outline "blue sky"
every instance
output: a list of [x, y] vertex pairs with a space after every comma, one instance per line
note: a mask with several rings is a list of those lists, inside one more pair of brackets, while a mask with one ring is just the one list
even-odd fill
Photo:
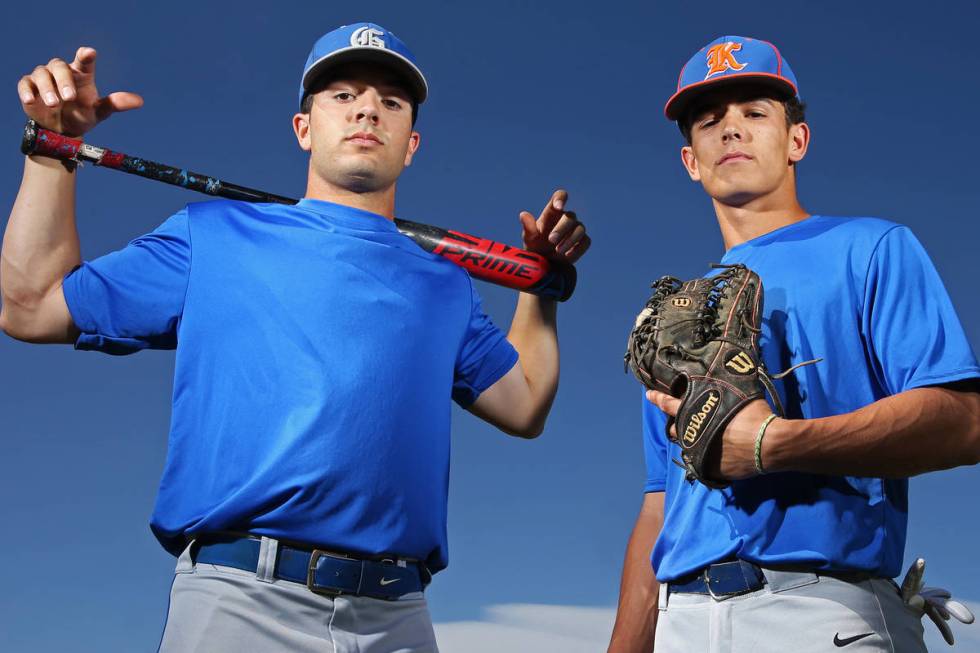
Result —
[[[776, 41], [799, 79], [813, 133], [812, 149], [799, 171], [803, 204], [814, 214], [881, 216], [909, 225], [932, 254], [976, 350], [980, 347], [980, 301], [973, 268], [980, 236], [976, 114], [980, 60], [974, 33], [980, 14], [976, 3], [684, 3], [376, 2], [363, 9], [337, 3], [69, 3], [55, 0], [46, 11], [8, 4], [0, 10], [0, 121], [9, 134], [0, 156], [0, 206], [12, 205], [23, 165], [16, 144], [23, 120], [15, 90], [17, 78], [54, 56], [70, 58], [81, 43], [99, 48], [99, 89], [143, 93], [145, 108], [114, 117], [91, 133], [89, 141], [294, 197], [304, 189], [305, 161], [289, 130], [301, 69], [313, 40], [336, 25], [367, 19], [393, 29], [417, 53], [432, 92], [420, 115], [421, 151], [399, 185], [399, 216], [519, 243], [518, 211], [539, 210], [554, 187], [565, 187], [595, 242], [581, 265], [578, 294], [560, 310], [563, 380], [545, 435], [533, 442], [510, 439], [460, 410], [454, 413], [449, 566], [428, 591], [432, 612], [452, 650], [468, 650], [460, 641], [518, 634], [509, 650], [545, 650], [529, 642], [563, 623], [594, 624], [579, 640], [605, 641], [617, 592], [623, 548], [641, 499], [643, 472], [637, 385], [622, 370], [622, 353], [631, 319], [646, 298], [649, 281], [667, 273], [690, 278], [721, 257], [721, 242], [709, 203], [679, 166], [680, 135], [661, 115], [682, 63], [707, 41], [728, 32]], [[156, 543], [147, 525], [165, 455], [173, 355], [162, 351], [117, 358], [60, 347], [29, 346], [0, 336], [0, 539], [7, 590], [0, 595], [0, 651], [151, 650], [163, 625], [173, 561]], [[980, 605], [976, 469], [964, 469], [913, 479], [908, 553], [927, 557], [927, 580]], [[200, 196], [88, 166], [79, 172], [78, 221], [86, 259], [119, 247]], [[480, 284], [486, 307], [500, 325], [507, 326], [515, 299], [513, 292]]]

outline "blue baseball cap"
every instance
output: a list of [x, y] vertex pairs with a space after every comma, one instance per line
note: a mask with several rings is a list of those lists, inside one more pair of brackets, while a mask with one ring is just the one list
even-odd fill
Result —
[[721, 85], [748, 81], [769, 86], [786, 98], [799, 97], [797, 81], [788, 64], [774, 45], [766, 41], [740, 36], [723, 36], [712, 41], [696, 53], [685, 65], [680, 72], [676, 91], [666, 103], [664, 111], [667, 119], [676, 121], [683, 115], [693, 99], [705, 90], [716, 88]]
[[416, 102], [421, 104], [427, 97], [427, 82], [417, 64], [414, 56], [404, 43], [391, 32], [375, 24], [363, 23], [342, 26], [322, 36], [314, 45], [308, 57], [303, 74], [299, 94], [300, 105], [314, 80], [328, 68], [351, 62], [366, 62], [377, 63], [391, 68], [407, 82], [408, 88]]

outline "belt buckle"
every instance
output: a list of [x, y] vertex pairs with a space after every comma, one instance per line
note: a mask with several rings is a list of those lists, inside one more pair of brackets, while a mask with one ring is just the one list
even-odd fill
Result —
[[347, 593], [342, 589], [337, 587], [327, 586], [318, 586], [315, 581], [316, 565], [318, 561], [321, 557], [328, 557], [349, 560], [354, 560], [351, 556], [340, 553], [317, 549], [314, 549], [311, 554], [308, 569], [306, 585], [310, 591], [316, 594], [326, 596], [333, 598]]
[[709, 574], [711, 565], [707, 565], [702, 572], [703, 580], [708, 593], [711, 598], [717, 601], [724, 600], [730, 596], [725, 594], [716, 595], [713, 590], [711, 585], [710, 574]]
[[731, 598], [744, 595], [755, 591], [746, 580], [745, 584], [745, 588], [731, 592], [725, 592], [717, 594], [713, 591], [710, 580], [710, 570], [713, 565], [710, 565], [703, 570], [702, 575], [707, 591], [711, 598], [717, 601], [722, 601]]

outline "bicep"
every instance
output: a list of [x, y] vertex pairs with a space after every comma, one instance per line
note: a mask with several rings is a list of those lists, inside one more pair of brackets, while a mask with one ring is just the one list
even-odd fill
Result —
[[10, 315], [5, 315], [4, 330], [10, 336], [21, 341], [39, 344], [70, 344], [75, 342], [79, 334], [66, 302], [62, 285], [59, 283], [48, 292], [30, 312], [19, 314], [16, 320], [10, 320]]
[[482, 392], [479, 396], [468, 408], [470, 412], [500, 429], [513, 434], [520, 429], [516, 419], [525, 412], [527, 405], [530, 401], [530, 390], [520, 362], [518, 360], [513, 367], [488, 388]]

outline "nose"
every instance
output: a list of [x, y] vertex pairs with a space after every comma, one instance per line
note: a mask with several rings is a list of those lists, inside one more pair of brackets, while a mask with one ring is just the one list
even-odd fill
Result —
[[727, 143], [733, 140], [736, 141], [741, 141], [743, 137], [743, 132], [739, 124], [735, 120], [728, 119], [723, 126], [721, 134], [723, 143]]
[[358, 102], [355, 108], [355, 122], [367, 121], [376, 126], [380, 119], [379, 100], [381, 99], [374, 93], [369, 91], [362, 93], [358, 96]]

